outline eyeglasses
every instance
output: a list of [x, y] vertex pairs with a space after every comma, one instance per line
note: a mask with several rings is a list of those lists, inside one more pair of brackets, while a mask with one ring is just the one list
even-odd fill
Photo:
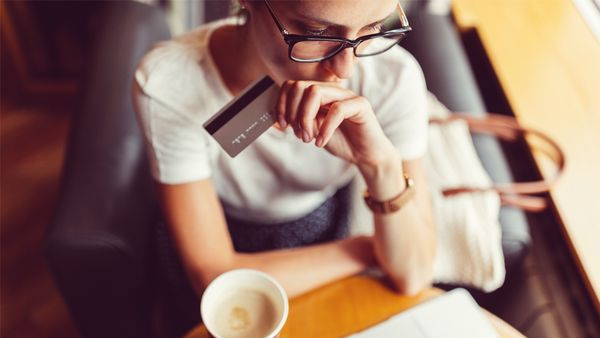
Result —
[[288, 55], [291, 60], [302, 63], [319, 62], [331, 58], [346, 48], [353, 48], [354, 55], [357, 57], [362, 57], [380, 54], [390, 49], [404, 38], [407, 32], [412, 31], [405, 14], [399, 3], [394, 13], [380, 23], [381, 32], [362, 36], [354, 40], [338, 37], [306, 35], [290, 34], [277, 17], [268, 1], [264, 0], [266, 6], [274, 21], [281, 33], [285, 42], [288, 46]]

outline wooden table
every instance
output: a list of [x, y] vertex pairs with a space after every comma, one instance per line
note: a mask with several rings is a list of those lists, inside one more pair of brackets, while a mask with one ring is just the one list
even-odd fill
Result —
[[[401, 296], [394, 293], [378, 279], [365, 276], [356, 276], [336, 282], [290, 301], [290, 310], [288, 319], [281, 334], [281, 338], [306, 337], [342, 337], [362, 330], [384, 320], [393, 315], [440, 294], [444, 291], [435, 288], [429, 289], [413, 297]], [[501, 337], [525, 337], [502, 320], [487, 312], [486, 312], [492, 324], [496, 329]], [[203, 338], [209, 337], [203, 325], [199, 325], [184, 337], [187, 338]]]
[[[565, 152], [567, 163], [566, 171], [563, 178], [551, 193], [563, 226], [563, 231], [570, 247], [575, 255], [596, 307], [600, 313], [600, 219], [598, 213], [600, 209], [600, 44], [584, 21], [571, 0], [454, 0], [453, 13], [459, 27], [464, 30], [476, 29], [511, 107], [521, 123], [541, 130], [553, 136]], [[540, 158], [536, 158], [539, 165], [544, 166]]]

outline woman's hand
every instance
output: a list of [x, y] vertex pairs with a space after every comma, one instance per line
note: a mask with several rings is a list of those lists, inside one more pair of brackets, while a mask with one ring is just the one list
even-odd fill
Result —
[[315, 140], [316, 146], [323, 147], [335, 156], [342, 158], [360, 167], [374, 167], [387, 160], [392, 152], [395, 154], [395, 149], [383, 132], [367, 99], [334, 83], [307, 81], [296, 81], [288, 80], [282, 85], [276, 106], [276, 113], [280, 126], [285, 129], [288, 125], [292, 127], [297, 137], [307, 143]]
[[[404, 165], [398, 152], [384, 133], [377, 120], [370, 104], [366, 99], [334, 83], [302, 81], [287, 81], [282, 85], [276, 107], [276, 112], [279, 123], [283, 128], [290, 126], [294, 129], [296, 136], [306, 142], [314, 140], [317, 146], [326, 148], [330, 153], [357, 165], [364, 179], [370, 195], [378, 201], [388, 200], [405, 190]], [[435, 229], [430, 212], [428, 192], [424, 171], [419, 165], [407, 163], [407, 173], [417, 180], [417, 199], [406, 204], [400, 212], [389, 214], [374, 214], [375, 233], [372, 244], [378, 262], [388, 274], [400, 292], [414, 294], [431, 283], [435, 250]], [[421, 160], [412, 160], [417, 164]]]

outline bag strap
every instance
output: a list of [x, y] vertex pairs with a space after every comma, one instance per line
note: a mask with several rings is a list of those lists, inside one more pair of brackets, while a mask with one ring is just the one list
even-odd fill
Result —
[[565, 159], [563, 151], [554, 140], [544, 133], [533, 129], [521, 127], [516, 119], [512, 117], [489, 113], [482, 117], [461, 113], [454, 113], [444, 118], [430, 118], [430, 124], [443, 124], [455, 121], [462, 121], [466, 122], [471, 132], [476, 133], [490, 134], [504, 140], [513, 142], [519, 139], [523, 139], [527, 135], [535, 136], [544, 142], [548, 148], [536, 147], [557, 165], [556, 175], [536, 181], [501, 184], [495, 184], [490, 187], [460, 187], [450, 188], [443, 191], [444, 197], [464, 193], [494, 191], [498, 193], [503, 204], [516, 206], [528, 211], [540, 211], [546, 208], [547, 202], [546, 198], [529, 195], [532, 194], [548, 192], [563, 173], [565, 165]]

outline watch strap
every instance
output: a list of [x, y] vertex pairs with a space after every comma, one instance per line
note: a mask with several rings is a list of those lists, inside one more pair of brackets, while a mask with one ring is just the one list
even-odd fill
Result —
[[388, 200], [384, 201], [380, 201], [376, 200], [370, 196], [370, 195], [367, 189], [364, 194], [364, 199], [368, 207], [375, 213], [386, 214], [395, 212], [399, 210], [414, 197], [415, 192], [414, 185], [414, 181], [406, 174], [404, 174], [405, 185], [405, 189], [401, 193], [394, 197]]

